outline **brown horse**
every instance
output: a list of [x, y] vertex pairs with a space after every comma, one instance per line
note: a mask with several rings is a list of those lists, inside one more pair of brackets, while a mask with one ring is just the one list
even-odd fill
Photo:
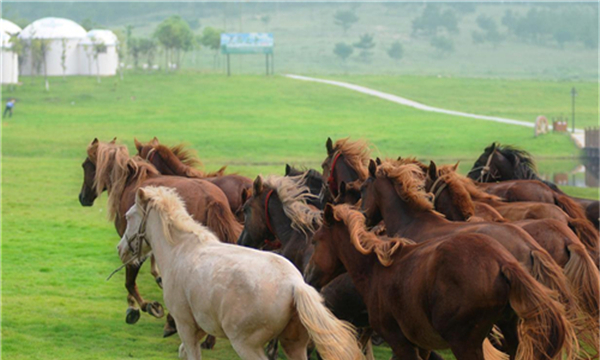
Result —
[[450, 222], [434, 210], [431, 202], [432, 194], [424, 192], [425, 175], [419, 166], [412, 164], [398, 166], [386, 161], [378, 168], [373, 160], [369, 165], [369, 177], [363, 184], [361, 190], [361, 204], [369, 225], [374, 225], [383, 220], [388, 234], [406, 237], [418, 242], [451, 234], [468, 233], [477, 233], [489, 235], [502, 245], [541, 283], [547, 287], [558, 292], [561, 301], [567, 308], [569, 314], [576, 314], [576, 304], [561, 269], [547, 252], [526, 232], [517, 226], [506, 223], [466, 223]]
[[[555, 184], [541, 179], [538, 175], [533, 157], [526, 151], [512, 146], [493, 143], [484, 150], [484, 151], [475, 163], [468, 175], [471, 179], [487, 183], [499, 181], [518, 180], [535, 180], [541, 182], [552, 191], [550, 201], [536, 200], [515, 200], [519, 201], [538, 201], [554, 203], [559, 206], [574, 218], [588, 218], [598, 229], [599, 223], [599, 216], [600, 201], [572, 198], [563, 193]], [[545, 188], [537, 186], [533, 191], [518, 193], [519, 198], [535, 199], [542, 197], [550, 197]], [[509, 197], [496, 194], [511, 201]]]
[[356, 141], [351, 141], [347, 138], [337, 140], [334, 145], [330, 137], [326, 142], [327, 156], [322, 164], [323, 172], [323, 178], [326, 182], [330, 195], [328, 200], [332, 200], [338, 195], [339, 187], [342, 181], [346, 183], [357, 180], [364, 180], [368, 177], [367, 166], [370, 156], [370, 152], [367, 146], [366, 142], [360, 140]]
[[[222, 242], [235, 243], [241, 231], [241, 226], [235, 219], [229, 208], [226, 197], [218, 187], [204, 180], [160, 175], [154, 167], [139, 157], [130, 158], [126, 145], [116, 145], [114, 141], [110, 143], [103, 143], [95, 139], [87, 148], [87, 157], [83, 163], [84, 175], [84, 180], [79, 197], [82, 206], [91, 206], [96, 198], [104, 191], [108, 191], [108, 208], [109, 218], [114, 220], [117, 232], [121, 237], [127, 226], [125, 214], [134, 203], [137, 189], [144, 186], [165, 186], [175, 188], [185, 202], [187, 209], [194, 219], [204, 224], [214, 232]], [[157, 302], [146, 302], [139, 293], [135, 281], [140, 265], [127, 264], [126, 269], [126, 287], [129, 293], [128, 298], [129, 307], [127, 313], [126, 321], [131, 324], [139, 321], [139, 311], [136, 307], [136, 301], [142, 310], [158, 317], [163, 315], [162, 306]], [[161, 279], [156, 272], [157, 283]]]
[[243, 217], [241, 213], [241, 208], [243, 204], [242, 197], [242, 192], [251, 188], [252, 183], [251, 179], [235, 174], [224, 174], [226, 166], [213, 173], [206, 173], [195, 167], [201, 163], [193, 154], [181, 144], [170, 148], [159, 143], [156, 137], [147, 144], [143, 144], [134, 139], [135, 144], [139, 156], [152, 163], [161, 174], [166, 175], [185, 176], [183, 177], [203, 179], [216, 185], [223, 191], [227, 198], [231, 211], [235, 214], [238, 221], [243, 222]]
[[[542, 219], [540, 220], [526, 220], [511, 222], [526, 231], [548, 252], [563, 270], [578, 301], [579, 307], [585, 314], [587, 320], [584, 326], [588, 328], [589, 343], [598, 353], [598, 340], [600, 293], [600, 275], [594, 263], [595, 258], [590, 257], [582, 243], [566, 224], [553, 219]], [[474, 185], [470, 191], [466, 188], [469, 184], [473, 185], [472, 180], [457, 174], [455, 166], [443, 166], [438, 169], [433, 161], [429, 167], [425, 190], [429, 192], [436, 192], [433, 201], [434, 207], [452, 221], [467, 221], [474, 215], [483, 218], [486, 214], [478, 214], [471, 198], [470, 193], [475, 189], [480, 192]]]
[[548, 295], [548, 290], [539, 285], [505, 249], [489, 236], [481, 234], [455, 234], [417, 244], [402, 238], [381, 239], [366, 230], [363, 215], [346, 205], [332, 206], [328, 204], [324, 211], [323, 225], [314, 236], [315, 250], [305, 276], [310, 284], [324, 285], [341, 272], [347, 271], [367, 306], [371, 326], [390, 344], [396, 359], [427, 359], [427, 352], [434, 349], [450, 348], [458, 360], [502, 359], [503, 355], [494, 348], [487, 339], [494, 324], [499, 323], [504, 319], [518, 319], [512, 323], [520, 337], [510, 349], [511, 358], [527, 359], [560, 358], [563, 349], [567, 359], [575, 357], [577, 345], [574, 329], [566, 318], [562, 306]]

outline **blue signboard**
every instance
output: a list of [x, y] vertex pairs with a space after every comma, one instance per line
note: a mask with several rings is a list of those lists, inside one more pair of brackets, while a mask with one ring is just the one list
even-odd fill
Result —
[[272, 33], [221, 33], [221, 52], [224, 54], [273, 54], [274, 41]]

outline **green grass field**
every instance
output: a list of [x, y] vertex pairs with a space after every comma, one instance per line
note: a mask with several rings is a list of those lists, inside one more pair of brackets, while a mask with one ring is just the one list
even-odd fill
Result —
[[[567, 136], [554, 134], [533, 138], [531, 129], [425, 113], [334, 87], [295, 81], [281, 77], [241, 76], [230, 77], [190, 73], [145, 75], [127, 74], [124, 83], [115, 78], [105, 78], [100, 85], [92, 78], [51, 79], [51, 91], [46, 94], [40, 78], [32, 85], [29, 78], [13, 93], [4, 88], [2, 98], [17, 97], [14, 117], [2, 121], [2, 207], [3, 211], [2, 244], [2, 351], [6, 359], [76, 359], [177, 358], [178, 337], [161, 339], [163, 321], [144, 316], [136, 326], [125, 325], [126, 292], [123, 285], [123, 272], [106, 282], [106, 276], [120, 264], [115, 248], [118, 240], [113, 225], [106, 220], [106, 196], [100, 197], [92, 208], [81, 208], [77, 199], [82, 180], [81, 163], [84, 159], [86, 146], [95, 136], [106, 142], [115, 136], [133, 150], [133, 136], [145, 142], [155, 136], [168, 145], [186, 141], [197, 151], [209, 170], [228, 163], [231, 170], [253, 177], [260, 173], [282, 173], [286, 163], [318, 167], [325, 154], [324, 144], [327, 137], [337, 138], [349, 136], [371, 140], [378, 156], [414, 155], [424, 158], [474, 160], [485, 146], [493, 141], [518, 144], [540, 157], [571, 157], [579, 154]], [[520, 106], [502, 110], [501, 103], [512, 104], [513, 94], [496, 90], [486, 96], [485, 90], [497, 86], [491, 81], [478, 84], [479, 108], [499, 109], [523, 120], [537, 111], [536, 99], [544, 95], [524, 94], [531, 100], [519, 99]], [[388, 78], [392, 88], [396, 82], [411, 83], [410, 88], [426, 82], [451, 109], [462, 110], [462, 102], [454, 102], [429, 78]], [[139, 284], [142, 294], [151, 300], [163, 300], [147, 269], [143, 269]], [[227, 341], [219, 340], [216, 350], [203, 353], [206, 359], [236, 359]], [[524, 82], [521, 86], [541, 94], [549, 88], [547, 82]], [[597, 114], [597, 103], [582, 102], [582, 113]], [[576, 189], [578, 196], [597, 197], [597, 189]], [[390, 355], [386, 348], [377, 348], [377, 359], [388, 359]], [[368, 83], [368, 78], [347, 78], [349, 82]]]

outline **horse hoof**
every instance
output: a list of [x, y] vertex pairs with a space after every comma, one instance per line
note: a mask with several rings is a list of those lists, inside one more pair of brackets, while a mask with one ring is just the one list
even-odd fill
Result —
[[162, 278], [163, 277], [158, 276], [160, 277], [158, 277], [155, 279], [158, 286], [162, 289], [163, 289]]
[[208, 335], [203, 343], [201, 343], [201, 349], [203, 349], [210, 350], [214, 348], [216, 342], [216, 338], [210, 335]]
[[171, 315], [168, 315], [163, 330], [163, 338], [165, 338], [171, 336], [176, 333], [177, 333], [177, 329], [176, 324], [174, 320]]
[[140, 318], [140, 311], [137, 309], [132, 308], [128, 308], [126, 312], [126, 323], [131, 325], [137, 323]]
[[155, 301], [156, 302], [148, 303], [146, 307], [146, 312], [147, 312], [151, 315], [157, 318], [162, 318], [164, 315], [164, 310], [161, 304]]
[[163, 338], [166, 338], [171, 336], [177, 333], [177, 329], [175, 328], [167, 328], [166, 325], [163, 331]]

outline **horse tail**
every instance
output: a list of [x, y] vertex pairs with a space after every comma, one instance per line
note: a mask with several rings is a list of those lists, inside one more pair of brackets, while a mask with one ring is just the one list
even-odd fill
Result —
[[556, 205], [560, 207], [566, 213], [571, 217], [577, 219], [587, 219], [585, 211], [581, 205], [568, 196], [553, 191], [554, 200]]
[[531, 250], [532, 266], [532, 271], [531, 273], [535, 279], [549, 289], [554, 291], [557, 296], [557, 300], [562, 304], [569, 319], [575, 321], [578, 312], [577, 305], [572, 292], [568, 284], [567, 278], [561, 269], [550, 255], [544, 250]]
[[483, 343], [483, 354], [484, 360], [508, 360], [510, 357], [506, 354], [500, 351], [492, 344], [488, 338], [486, 338]]
[[598, 230], [587, 220], [575, 218], [568, 219], [568, 225], [571, 229], [577, 236], [583, 244], [587, 250], [597, 267], [599, 264], [599, 257], [600, 255], [599, 240], [600, 242]]
[[531, 277], [519, 264], [511, 262], [503, 266], [501, 271], [510, 284], [509, 303], [511, 307], [519, 317], [518, 334], [520, 342], [516, 355], [516, 359], [548, 359], [561, 358], [561, 351], [565, 353], [567, 359], [576, 359], [579, 348], [575, 331], [571, 323], [567, 320], [564, 309], [561, 304], [554, 300], [549, 290], [544, 288]]
[[564, 273], [569, 280], [571, 287], [574, 291], [577, 298], [579, 307], [584, 314], [584, 318], [582, 326], [585, 330], [586, 343], [593, 347], [597, 354], [600, 352], [598, 345], [600, 341], [600, 337], [598, 333], [600, 326], [599, 315], [600, 317], [600, 273], [590, 258], [582, 244], [574, 243], [567, 247], [570, 257], [564, 268]]
[[353, 326], [336, 318], [323, 304], [323, 300], [320, 294], [312, 287], [303, 282], [295, 285], [293, 292], [294, 301], [299, 317], [300, 321], [307, 330], [311, 338], [314, 342], [320, 355], [326, 360], [347, 360], [364, 359], [364, 356], [359, 347], [356, 338], [356, 332]]
[[224, 205], [222, 202], [212, 201], [207, 207], [207, 219], [206, 226], [214, 232], [221, 242], [235, 244], [237, 241], [243, 229], [243, 226], [237, 222], [228, 205]]

